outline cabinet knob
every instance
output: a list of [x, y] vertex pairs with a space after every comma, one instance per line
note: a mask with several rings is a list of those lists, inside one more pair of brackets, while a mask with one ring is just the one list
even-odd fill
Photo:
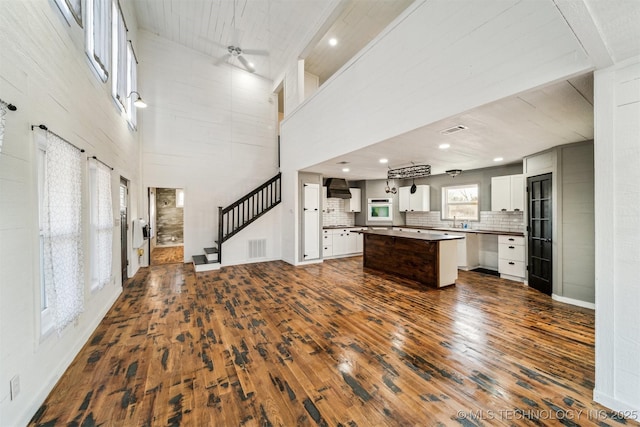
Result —
[[502, 209], [500, 210], [504, 212], [508, 210], [506, 208], [502, 208]]
[[509, 246], [509, 249], [515, 249], [515, 247], [513, 246]]
[[519, 212], [521, 210], [519, 208], [515, 208], [514, 210], [515, 212]]
[[515, 263], [513, 262], [509, 262], [509, 265], [515, 265]]

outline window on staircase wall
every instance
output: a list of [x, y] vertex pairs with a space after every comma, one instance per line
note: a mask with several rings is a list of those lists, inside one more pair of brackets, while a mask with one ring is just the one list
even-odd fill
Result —
[[90, 211], [91, 282], [92, 292], [103, 288], [107, 284], [111, 282], [112, 276], [113, 238], [114, 227], [111, 182], [111, 169], [98, 161], [91, 159], [89, 165]]
[[[135, 91], [138, 92], [137, 83], [137, 61], [135, 53], [131, 44], [131, 41], [127, 45], [127, 53], [128, 79], [128, 83], [127, 94], [130, 94]], [[127, 114], [130, 125], [135, 129], [137, 128], [137, 108], [134, 104], [134, 97], [130, 95], [127, 99], [128, 102], [127, 107]]]
[[54, 328], [59, 333], [79, 316], [84, 307], [84, 278], [83, 265], [81, 205], [82, 193], [82, 173], [83, 157], [78, 149], [51, 133], [37, 131], [36, 136], [38, 151], [38, 181], [40, 240], [40, 270], [41, 274], [40, 289], [41, 300], [40, 327], [42, 336]]
[[442, 220], [470, 220], [475, 221], [479, 220], [478, 184], [448, 186], [442, 187]]
[[86, 53], [94, 69], [103, 82], [107, 81], [109, 74], [111, 50], [111, 14], [112, 2], [105, 0], [86, 0], [85, 4], [86, 12], [85, 34], [86, 40]]

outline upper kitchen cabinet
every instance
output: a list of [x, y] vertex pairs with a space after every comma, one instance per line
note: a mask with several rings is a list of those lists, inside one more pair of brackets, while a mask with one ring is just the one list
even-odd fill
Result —
[[345, 212], [361, 212], [361, 188], [349, 188], [351, 195], [351, 199], [344, 199], [344, 206]]
[[401, 187], [399, 189], [399, 212], [426, 212], [430, 210], [430, 189], [429, 185], [417, 185], [415, 193], [412, 194], [410, 190], [411, 186]]
[[524, 177], [521, 173], [517, 175], [510, 175], [506, 176], [492, 177], [491, 182], [491, 211], [524, 211], [525, 196]]

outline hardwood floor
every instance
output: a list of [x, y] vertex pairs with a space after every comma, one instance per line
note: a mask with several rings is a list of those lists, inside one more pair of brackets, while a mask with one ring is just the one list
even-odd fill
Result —
[[31, 421], [33, 426], [326, 426], [539, 425], [603, 425], [632, 424], [591, 401], [594, 378], [594, 311], [559, 303], [518, 283], [478, 273], [461, 272], [457, 285], [442, 289], [427, 289], [414, 282], [363, 269], [361, 256], [295, 268], [281, 261], [229, 267], [216, 271], [195, 274], [191, 264], [174, 264], [142, 269], [125, 286], [125, 291]]
[[154, 266], [172, 263], [184, 263], [184, 247], [182, 246], [160, 247], [156, 246], [152, 251], [151, 256], [151, 265]]

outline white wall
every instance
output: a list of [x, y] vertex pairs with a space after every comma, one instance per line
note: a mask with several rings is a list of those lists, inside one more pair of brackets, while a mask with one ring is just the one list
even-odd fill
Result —
[[[118, 183], [121, 175], [131, 180], [131, 218], [138, 215], [138, 173], [139, 151], [138, 138], [117, 111], [111, 97], [111, 86], [98, 80], [90, 69], [84, 52], [82, 31], [74, 24], [68, 27], [51, 1], [0, 1], [0, 97], [18, 106], [18, 111], [8, 113], [0, 163], [0, 426], [25, 426], [61, 375], [85, 342], [121, 291], [120, 268], [120, 227], [114, 230], [114, 282], [93, 295], [89, 290], [89, 256], [84, 257], [86, 275], [85, 310], [75, 325], [70, 325], [61, 336], [53, 334], [41, 339], [39, 328], [39, 236], [37, 210], [36, 151], [31, 125], [45, 124], [54, 132], [115, 168], [112, 177], [114, 213], [117, 219]], [[15, 375], [19, 375], [21, 392], [14, 400], [10, 399], [9, 381]], [[138, 269], [137, 259], [131, 255], [130, 275]], [[128, 19], [129, 26], [135, 33], [135, 19]]]
[[[277, 174], [277, 98], [271, 91], [272, 82], [230, 65], [215, 66], [213, 59], [142, 30], [139, 34], [140, 47], [141, 91], [150, 105], [141, 116], [142, 167], [144, 187], [184, 188], [185, 196], [184, 219], [185, 260], [203, 252], [203, 248], [212, 246], [217, 237], [218, 206], [226, 206]], [[226, 242], [223, 251], [223, 263], [243, 259], [243, 254], [234, 252], [234, 246]], [[279, 224], [270, 220], [260, 223], [269, 229], [260, 229], [257, 223], [251, 227], [258, 234], [279, 232]], [[280, 258], [280, 244], [273, 246], [272, 258]]]
[[640, 56], [595, 73], [595, 174], [596, 286], [596, 384], [594, 394], [595, 400], [615, 410], [636, 410], [636, 417], [640, 410], [640, 325], [638, 314], [640, 303], [640, 287], [638, 283], [638, 267], [640, 263], [640, 234], [638, 230], [640, 187], [640, 135]]
[[[293, 172], [406, 132], [478, 106], [551, 82], [587, 71], [594, 66], [553, 2], [511, 0], [498, 2], [448, 1], [417, 2], [412, 5], [360, 53], [319, 88], [315, 95], [285, 117], [282, 123], [282, 157], [283, 173]], [[286, 222], [285, 239], [289, 240], [296, 226], [296, 222]], [[286, 209], [297, 209], [294, 204]]]

